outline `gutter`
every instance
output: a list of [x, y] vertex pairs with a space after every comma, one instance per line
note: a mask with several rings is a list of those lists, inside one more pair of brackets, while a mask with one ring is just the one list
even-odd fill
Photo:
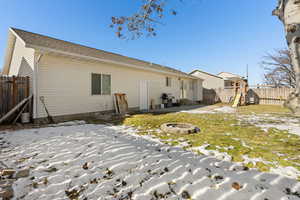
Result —
[[[176, 76], [188, 78], [193, 79], [197, 79], [199, 78], [186, 74], [187, 75], [177, 73], [175, 72], [170, 72], [156, 69], [145, 67], [144, 67], [137, 65], [124, 63], [107, 59], [91, 57], [92, 56], [79, 55], [81, 54], [67, 52], [50, 48], [42, 47], [35, 45], [27, 44], [26, 47], [35, 49], [45, 53], [48, 52], [52, 52], [65, 55], [72, 56], [85, 59], [103, 62], [113, 64], [121, 65], [126, 66], [131, 68], [140, 69], [144, 70], [149, 71], [157, 72], [171, 75]], [[149, 65], [151, 65], [150, 63]], [[184, 73], [183, 71], [182, 73]]]

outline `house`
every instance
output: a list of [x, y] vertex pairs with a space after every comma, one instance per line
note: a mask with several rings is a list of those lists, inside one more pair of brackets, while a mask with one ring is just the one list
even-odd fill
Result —
[[197, 69], [193, 71], [189, 74], [195, 76], [199, 78], [203, 79], [203, 88], [208, 89], [213, 89], [224, 88], [224, 79], [222, 77], [202, 71], [198, 69]]
[[33, 118], [36, 120], [45, 118], [47, 116], [41, 100], [43, 98], [50, 114], [55, 117], [64, 119], [70, 117], [89, 115], [105, 111], [114, 111], [114, 93], [125, 93], [127, 96], [129, 108], [134, 109], [147, 110], [151, 104], [160, 105], [162, 93], [169, 93], [178, 100], [184, 98], [194, 101], [202, 101], [202, 80], [198, 78], [175, 69], [101, 50], [37, 34], [14, 28], [9, 28], [8, 41], [4, 63], [3, 75], [14, 76], [30, 76], [30, 91], [34, 95], [33, 106]]
[[230, 88], [234, 87], [235, 82], [236, 83], [238, 88], [240, 83], [240, 82], [246, 80], [245, 78], [239, 75], [227, 72], [222, 72], [216, 75], [218, 75], [218, 76], [223, 78], [224, 80], [224, 87], [226, 88]]
[[239, 87], [241, 82], [246, 81], [247, 83], [247, 80], [243, 77], [242, 76], [227, 72], [222, 72], [216, 75], [196, 69], [189, 74], [195, 76], [201, 79], [203, 79], [203, 88], [208, 89], [225, 89], [223, 88], [229, 89], [234, 87], [234, 85], [235, 83], [237, 87]]

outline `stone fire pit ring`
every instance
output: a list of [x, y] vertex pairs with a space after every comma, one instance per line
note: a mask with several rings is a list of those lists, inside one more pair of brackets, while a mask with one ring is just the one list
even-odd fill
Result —
[[175, 123], [171, 122], [169, 123], [165, 123], [161, 125], [161, 130], [168, 133], [183, 134], [191, 134], [195, 133], [200, 132], [200, 129], [197, 127], [191, 124], [187, 123]]

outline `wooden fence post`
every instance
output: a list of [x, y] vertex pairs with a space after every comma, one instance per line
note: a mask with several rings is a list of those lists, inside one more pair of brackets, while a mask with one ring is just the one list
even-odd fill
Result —
[[[29, 97], [30, 93], [30, 80], [28, 76], [26, 78], [26, 85], [25, 83], [26, 90], [25, 88], [26, 92], [26, 98]], [[29, 101], [29, 103], [26, 109], [27, 112], [32, 113], [31, 111], [32, 107], [32, 97]]]
[[16, 80], [16, 76], [13, 76], [12, 83], [13, 96], [12, 101], [13, 99], [13, 103], [12, 107], [16, 106], [17, 102], [17, 97], [18, 93], [17, 95], [18, 90]]
[[30, 80], [28, 76], [26, 78], [26, 97], [29, 97], [30, 93], [29, 95], [30, 91]]

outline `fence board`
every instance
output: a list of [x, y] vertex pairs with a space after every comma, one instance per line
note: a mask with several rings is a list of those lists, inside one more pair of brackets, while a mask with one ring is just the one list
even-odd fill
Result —
[[[17, 77], [13, 76], [13, 77], [0, 76], [0, 118], [10, 111], [13, 108], [19, 103], [30, 95], [29, 92], [29, 77]], [[26, 109], [26, 111], [30, 111], [29, 106]]]

